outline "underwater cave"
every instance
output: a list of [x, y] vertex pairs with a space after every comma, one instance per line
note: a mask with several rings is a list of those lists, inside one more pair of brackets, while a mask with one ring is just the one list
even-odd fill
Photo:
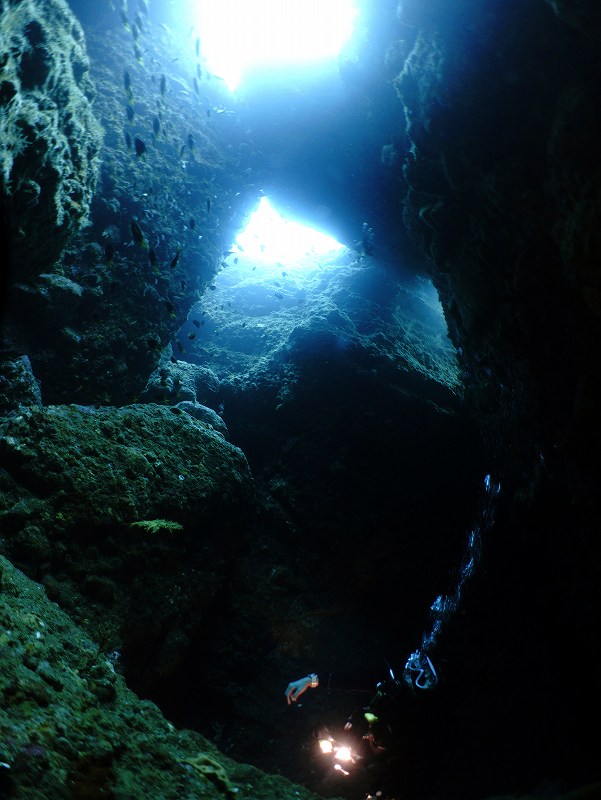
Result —
[[596, 727], [601, 701], [594, 670], [601, 656], [599, 349], [601, 310], [598, 81], [601, 17], [592, 0], [324, 0], [318, 3], [187, 0], [8, 0], [0, 5], [0, 185], [3, 255], [0, 315], [0, 799], [183, 798], [402, 800], [492, 800], [498, 798], [581, 800], [601, 797]]

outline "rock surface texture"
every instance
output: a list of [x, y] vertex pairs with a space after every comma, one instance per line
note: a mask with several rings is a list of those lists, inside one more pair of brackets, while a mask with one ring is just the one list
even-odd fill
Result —
[[92, 109], [93, 90], [82, 28], [63, 0], [9, 0], [1, 4], [0, 16], [0, 193], [10, 214], [10, 225], [13, 242], [15, 279], [27, 281], [34, 279], [57, 258], [68, 241], [88, 220], [91, 201], [96, 187], [102, 133]]
[[[406, 183], [404, 218], [429, 256], [449, 328], [460, 357], [466, 396], [502, 485], [496, 534], [485, 551], [486, 575], [468, 597], [463, 618], [454, 620], [448, 644], [474, 672], [474, 685], [453, 708], [457, 723], [451, 727], [464, 770], [481, 771], [482, 786], [503, 785], [503, 770], [529, 781], [598, 779], [598, 764], [586, 731], [601, 712], [601, 695], [589, 683], [571, 680], [566, 656], [588, 641], [588, 657], [597, 662], [601, 653], [597, 631], [601, 620], [598, 482], [600, 374], [601, 294], [599, 116], [595, 111], [600, 69], [598, 54], [599, 12], [594, 2], [400, 2], [399, 19], [415, 31], [414, 45], [395, 83], [405, 112], [405, 132], [411, 145], [399, 169]], [[488, 727], [487, 743], [475, 754], [469, 743]], [[495, 733], [490, 730], [491, 720], [499, 720]]]
[[[363, 19], [357, 56], [340, 60], [342, 84], [307, 98], [277, 80], [277, 101], [232, 102], [205, 71], [193, 41], [154, 21], [146, 3], [95, 13], [85, 0], [71, 0], [89, 22], [89, 65], [81, 28], [60, 0], [6, 0], [0, 6], [0, 113], [2, 213], [14, 251], [0, 372], [0, 797], [37, 800], [167, 798], [310, 798], [309, 792], [225, 759], [200, 734], [239, 760], [282, 773], [327, 796], [462, 800], [539, 797], [598, 800], [601, 779], [596, 728], [601, 712], [601, 693], [593, 671], [601, 659], [601, 550], [600, 539], [601, 210], [599, 12], [594, 0], [408, 0], [371, 3]], [[230, 245], [260, 193], [270, 188], [301, 197], [300, 206], [348, 232], [346, 260], [317, 261], [312, 278], [277, 261], [270, 276]], [[326, 767], [315, 745], [315, 730], [342, 724], [420, 643], [425, 643], [441, 678], [435, 692], [422, 694], [395, 683], [388, 711], [393, 743], [347, 776]], [[322, 684], [288, 707], [284, 686], [314, 669]], [[350, 691], [331, 689], [329, 674], [350, 673]], [[105, 132], [99, 171], [98, 118]], [[442, 304], [432, 302], [430, 277]]]
[[53, 603], [48, 600], [42, 588], [28, 579], [0, 556], [0, 761], [0, 797], [20, 800], [98, 799], [131, 800], [145, 795], [170, 800], [184, 796], [204, 800], [241, 798], [272, 800], [295, 798], [311, 800], [315, 795], [278, 777], [264, 776], [259, 770], [232, 762], [198, 734], [176, 730], [152, 703], [141, 701], [125, 685], [104, 653]]

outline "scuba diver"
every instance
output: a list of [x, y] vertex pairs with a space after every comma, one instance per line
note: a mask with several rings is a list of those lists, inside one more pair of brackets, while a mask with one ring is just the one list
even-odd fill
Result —
[[[414, 702], [416, 698], [430, 693], [438, 684], [438, 677], [431, 659], [426, 653], [416, 650], [406, 661], [401, 678], [397, 678], [393, 670], [386, 660], [389, 676], [376, 684], [375, 690], [349, 689], [344, 686], [344, 676], [328, 676], [326, 691], [334, 693], [353, 693], [366, 691], [370, 697], [368, 702], [357, 707], [349, 716], [339, 734], [330, 732], [324, 725], [314, 732], [329, 769], [324, 774], [325, 788], [329, 794], [333, 783], [342, 776], [370, 794], [374, 791], [388, 788], [393, 791], [398, 782], [409, 782], [413, 773], [413, 751], [415, 731], [421, 729], [420, 719], [425, 711], [423, 704]], [[293, 705], [309, 689], [317, 689], [321, 683], [317, 673], [311, 673], [288, 684], [285, 694], [288, 705]]]
[[[438, 677], [432, 662], [427, 654], [417, 650], [410, 655], [405, 665], [402, 678], [412, 691], [428, 691], [434, 689], [438, 683]], [[320, 679], [316, 673], [311, 673], [306, 676], [289, 683], [285, 691], [286, 700], [289, 705], [297, 701], [300, 696], [309, 688], [318, 688]], [[388, 665], [389, 672], [394, 686], [400, 686], [400, 682], [394, 675], [392, 668]], [[375, 698], [380, 690], [386, 684], [378, 683]]]

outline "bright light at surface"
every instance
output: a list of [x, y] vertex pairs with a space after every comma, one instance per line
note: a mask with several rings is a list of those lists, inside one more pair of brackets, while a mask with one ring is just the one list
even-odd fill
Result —
[[204, 55], [209, 71], [223, 78], [232, 92], [237, 87], [246, 71], [254, 66], [306, 64], [334, 57], [338, 54], [346, 41], [350, 38], [357, 13], [354, 0], [198, 0], [197, 27], [199, 31]]
[[274, 264], [280, 263], [292, 266], [309, 258], [343, 249], [343, 245], [337, 242], [333, 237], [294, 221], [284, 219], [270, 204], [266, 197], [262, 197], [257, 210], [253, 213], [245, 230], [238, 235], [233, 249], [242, 252], [247, 258]]

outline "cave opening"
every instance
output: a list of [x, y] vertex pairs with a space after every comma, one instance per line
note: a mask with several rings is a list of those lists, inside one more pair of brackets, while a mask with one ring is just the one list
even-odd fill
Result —
[[[178, 2], [131, 0], [97, 11], [79, 0], [91, 29], [102, 15], [102, 28], [89, 36], [96, 113], [106, 131], [90, 218], [53, 267], [16, 284], [10, 347], [21, 356], [4, 385], [20, 385], [24, 396], [1, 418], [3, 457], [2, 547], [99, 643], [104, 664], [88, 683], [111, 703], [104, 677], [114, 668], [141, 697], [155, 701], [172, 724], [201, 733], [227, 756], [294, 780], [324, 796], [476, 799], [574, 773], [595, 762], [594, 744], [578, 731], [571, 701], [586, 707], [591, 684], [574, 680], [569, 652], [596, 627], [598, 561], [587, 529], [596, 439], [591, 437], [589, 459], [563, 467], [560, 459], [583, 443], [596, 407], [586, 367], [570, 358], [563, 339], [596, 329], [577, 293], [578, 281], [552, 258], [561, 227], [531, 182], [551, 154], [562, 165], [570, 148], [559, 145], [586, 92], [557, 103], [551, 89], [529, 93], [566, 116], [557, 119], [537, 105], [526, 151], [535, 152], [542, 127], [554, 132], [542, 156], [521, 162], [512, 148], [522, 134], [496, 106], [531, 113], [520, 87], [544, 78], [536, 62], [507, 70], [508, 53], [517, 58], [521, 25], [508, 24], [509, 38], [494, 28], [504, 5], [366, 1], [358, 6], [355, 36], [329, 64], [226, 69], [210, 64], [204, 26]], [[367, 736], [389, 712], [383, 705], [355, 717], [353, 740], [346, 739], [345, 722], [372, 701], [378, 684], [393, 714], [387, 755], [371, 751]], [[319, 674], [296, 703], [286, 703], [286, 683]], [[543, 185], [565, 201], [577, 188], [562, 173]], [[554, 42], [558, 4], [546, 3], [542, 42]], [[57, 687], [42, 658], [39, 670], [44, 698]], [[244, 230], [258, 208], [266, 213], [268, 228]], [[320, 235], [318, 243], [296, 235], [301, 220]], [[183, 781], [178, 729], [172, 772]], [[569, 255], [578, 226], [573, 218], [561, 252]], [[225, 50], [242, 51], [229, 22]], [[556, 381], [555, 348], [570, 372]], [[24, 230], [38, 212], [23, 198]], [[584, 521], [571, 535], [575, 506]], [[237, 776], [241, 796], [254, 792]], [[581, 360], [595, 364], [592, 344]]]
[[[326, 725], [333, 733], [390, 669], [398, 676], [428, 630], [436, 598], [452, 597], [465, 556], [485, 466], [477, 435], [462, 413], [462, 371], [425, 258], [418, 255], [391, 200], [401, 184], [400, 162], [404, 152], [401, 104], [391, 80], [398, 61], [376, 69], [365, 43], [346, 51], [334, 64], [271, 70], [259, 64], [233, 94], [221, 68], [205, 83], [204, 38], [199, 25], [200, 58], [190, 58], [196, 92], [224, 150], [233, 154], [220, 182], [230, 190], [224, 209], [212, 187], [202, 213], [209, 226], [231, 213], [237, 221], [218, 268], [172, 341], [173, 363], [162, 367], [166, 386], [182, 385], [187, 364], [197, 370], [196, 398], [221, 417], [231, 442], [243, 450], [268, 511], [246, 528], [253, 541], [238, 563], [229, 565], [230, 587], [221, 591], [212, 617], [190, 641], [186, 659], [148, 685], [134, 672], [127, 675], [135, 689], [156, 701], [173, 722], [198, 730], [235, 758], [284, 774], [326, 795], [333, 793], [363, 800], [367, 787], [339, 771], [333, 775], [314, 751], [315, 731]], [[243, 233], [240, 219], [252, 216], [257, 198], [264, 209], [267, 198], [290, 219], [275, 244], [265, 242], [263, 233]], [[284, 702], [285, 683], [312, 669], [335, 678], [291, 708]], [[339, 244], [323, 253], [301, 241], [298, 257], [290, 251], [292, 220], [304, 220]], [[185, 232], [199, 242], [208, 234], [196, 224]], [[194, 166], [190, 147], [181, 162], [187, 174]], [[196, 46], [196, 32], [187, 33], [190, 54]], [[347, 691], [331, 688], [341, 676]], [[412, 32], [400, 52], [408, 51]]]
[[248, 80], [253, 69], [285, 69], [289, 66], [326, 61], [336, 57], [352, 33], [358, 11], [353, 0], [334, 0], [309, 6], [302, 2], [289, 2], [284, 5], [270, 0], [250, 4], [240, 0], [226, 0], [219, 3], [197, 0], [192, 5], [193, 17], [202, 40], [202, 49], [207, 68], [216, 75], [222, 78], [232, 93]]
[[[388, 264], [377, 254], [368, 254], [362, 237], [344, 247], [327, 238], [321, 254], [302, 237], [298, 251], [287, 250], [289, 225], [285, 223], [271, 244], [264, 229], [242, 231], [224, 254], [221, 269], [189, 315], [176, 340], [186, 348], [177, 360], [210, 372], [220, 386], [208, 402], [226, 423], [231, 441], [243, 449], [258, 484], [278, 510], [273, 539], [262, 530], [257, 542], [267, 575], [256, 565], [255, 581], [267, 581], [275, 595], [293, 590], [302, 597], [300, 618], [276, 621], [260, 667], [248, 642], [227, 643], [215, 632], [215, 652], [232, 651], [227, 666], [205, 667], [206, 642], [195, 644], [176, 682], [154, 685], [152, 696], [174, 721], [198, 729], [238, 758], [284, 774], [325, 794], [364, 798], [363, 770], [335, 769], [316, 750], [316, 732], [325, 727], [343, 742], [342, 723], [388, 673], [388, 658], [397, 677], [437, 617], [439, 633], [448, 616], [469, 546], [467, 535], [475, 514], [484, 464], [474, 432], [462, 421], [460, 368], [435, 287], [426, 276]], [[283, 687], [273, 685], [286, 667], [290, 679], [307, 668], [323, 670], [325, 692], [290, 709], [282, 700]], [[280, 553], [283, 520], [300, 542], [313, 541], [309, 552], [303, 544], [298, 559]], [[238, 578], [236, 606], [256, 604], [247, 587], [253, 572]], [[226, 606], [213, 624], [225, 630], [231, 628], [233, 609]], [[205, 674], [210, 689], [195, 686], [191, 676]], [[241, 691], [254, 693], [238, 706]], [[408, 565], [422, 562], [417, 575]]]

